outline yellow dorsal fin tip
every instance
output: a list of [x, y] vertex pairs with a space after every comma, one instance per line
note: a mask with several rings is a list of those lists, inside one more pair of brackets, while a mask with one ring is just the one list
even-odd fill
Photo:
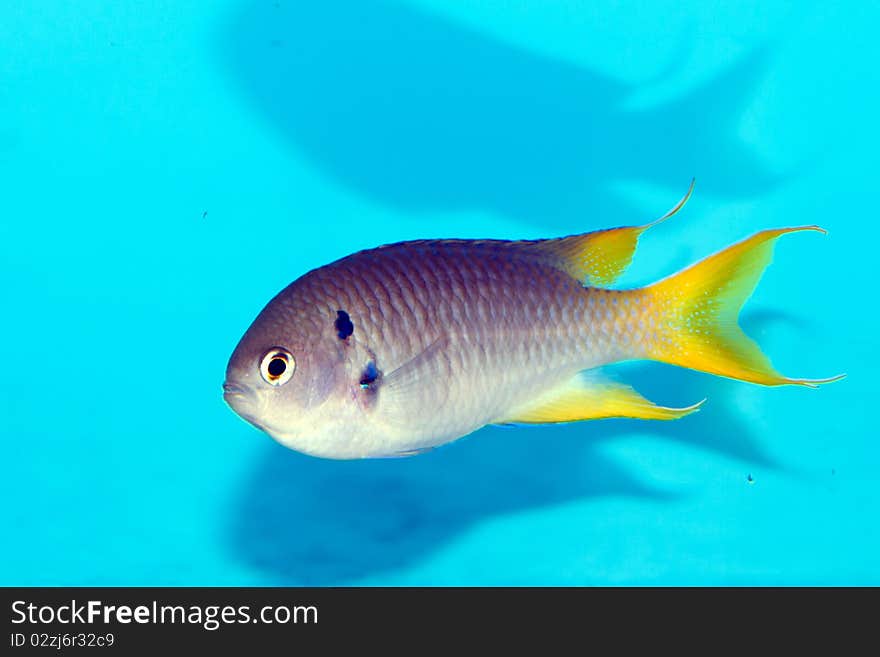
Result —
[[565, 271], [580, 282], [595, 286], [604, 286], [613, 283], [631, 262], [639, 237], [646, 229], [661, 222], [677, 213], [689, 199], [694, 189], [695, 180], [692, 180], [686, 194], [671, 210], [657, 220], [641, 226], [626, 226], [526, 243], [529, 247], [542, 251], [552, 257], [556, 267]]
[[695, 184], [695, 178], [692, 179], [686, 193], [671, 210], [659, 218], [640, 227], [640, 232], [641, 232], [662, 222], [679, 212], [684, 206], [690, 198], [693, 192]]

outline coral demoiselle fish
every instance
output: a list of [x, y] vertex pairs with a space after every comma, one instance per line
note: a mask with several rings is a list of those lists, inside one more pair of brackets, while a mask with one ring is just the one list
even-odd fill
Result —
[[319, 457], [343, 459], [413, 455], [455, 440], [489, 424], [543, 424], [616, 417], [667, 420], [681, 418], [697, 410], [703, 402], [680, 408], [656, 405], [625, 384], [607, 377], [600, 368], [616, 362], [647, 359], [768, 386], [791, 384], [813, 386], [838, 379], [787, 378], [777, 372], [759, 348], [740, 328], [736, 317], [771, 260], [775, 240], [788, 232], [824, 230], [816, 226], [764, 230], [654, 284], [635, 289], [608, 289], [632, 259], [640, 233], [677, 212], [691, 195], [693, 183], [684, 198], [666, 215], [647, 225], [602, 230], [566, 237], [524, 241], [447, 239], [408, 241], [362, 251], [304, 274], [270, 301], [242, 337], [228, 364], [223, 397], [236, 413], [290, 448]]

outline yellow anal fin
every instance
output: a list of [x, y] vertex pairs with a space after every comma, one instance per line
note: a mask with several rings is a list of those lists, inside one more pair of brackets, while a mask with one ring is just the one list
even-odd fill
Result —
[[640, 235], [647, 229], [676, 214], [684, 205], [691, 195], [694, 185], [693, 179], [687, 193], [671, 210], [657, 220], [641, 226], [623, 227], [603, 230], [561, 238], [542, 240], [534, 243], [534, 248], [550, 256], [554, 264], [582, 283], [593, 286], [606, 286], [612, 284], [630, 264]]
[[705, 400], [684, 408], [673, 408], [656, 405], [642, 396], [629, 386], [592, 376], [579, 375], [564, 384], [542, 395], [532, 402], [512, 411], [508, 416], [495, 422], [495, 424], [523, 423], [530, 424], [562, 423], [615, 417], [660, 420], [678, 419], [699, 409]]

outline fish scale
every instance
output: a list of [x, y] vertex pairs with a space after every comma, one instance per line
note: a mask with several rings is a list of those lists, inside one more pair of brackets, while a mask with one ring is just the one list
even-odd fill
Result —
[[[622, 297], [616, 296], [607, 303], [613, 315], [595, 317], [590, 315], [589, 295], [607, 291], [587, 289], [558, 269], [538, 262], [513, 263], [503, 247], [482, 246], [479, 258], [465, 257], [466, 245], [453, 244], [420, 252], [413, 258], [402, 246], [398, 250], [387, 248], [342, 261], [338, 271], [322, 271], [312, 281], [316, 289], [329, 289], [327, 279], [351, 281], [351, 285], [334, 289], [354, 291], [335, 300], [352, 318], [358, 340], [370, 345], [380, 369], [386, 371], [399, 367], [443, 334], [453, 337], [455, 377], [449, 381], [425, 381], [420, 399], [429, 407], [413, 410], [426, 416], [441, 416], [446, 409], [433, 407], [431, 401], [443, 397], [448, 407], [456, 406], [460, 424], [453, 429], [467, 432], [492, 420], [502, 408], [527, 400], [532, 393], [529, 382], [534, 379], [562, 378], [575, 371], [604, 363], [603, 353], [614, 355], [606, 346], [617, 337], [625, 336], [628, 325], [614, 314]], [[419, 432], [434, 435], [441, 427], [424, 421]], [[594, 335], [609, 337], [590, 344]], [[439, 386], [445, 390], [442, 396], [435, 390]], [[444, 429], [452, 423], [442, 420]]]

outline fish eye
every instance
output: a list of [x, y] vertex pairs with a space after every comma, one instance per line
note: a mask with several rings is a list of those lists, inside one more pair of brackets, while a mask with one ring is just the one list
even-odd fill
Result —
[[281, 347], [272, 347], [263, 357], [260, 366], [260, 371], [263, 378], [267, 383], [276, 386], [282, 385], [288, 381], [294, 373], [296, 365], [293, 355], [287, 350]]

